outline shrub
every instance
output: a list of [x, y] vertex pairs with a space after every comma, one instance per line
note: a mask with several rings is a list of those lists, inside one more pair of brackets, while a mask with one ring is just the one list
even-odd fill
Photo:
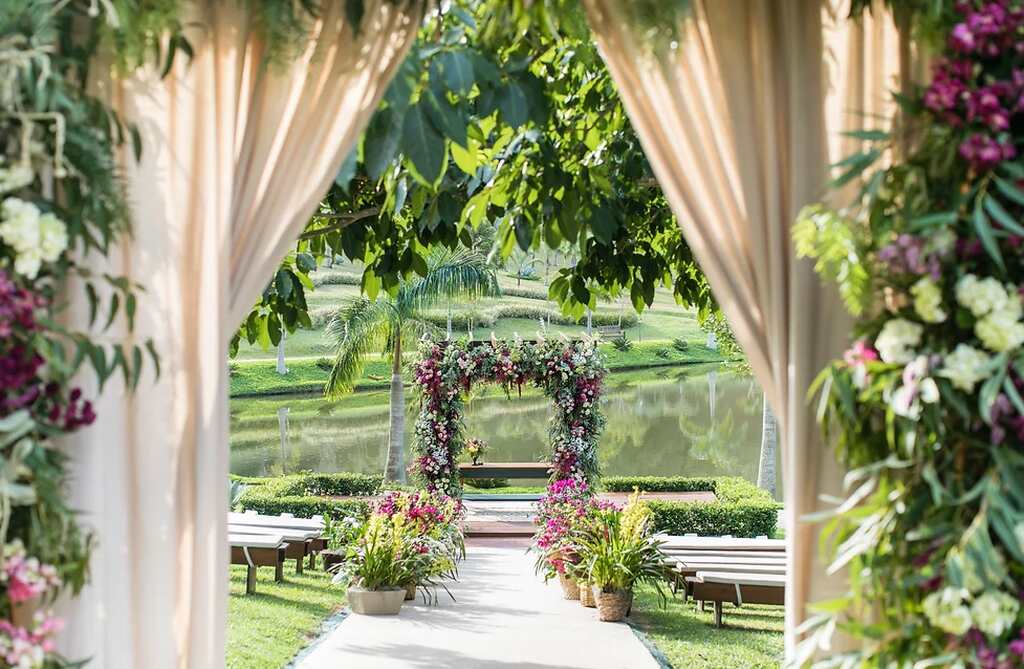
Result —
[[503, 288], [501, 292], [503, 296], [519, 297], [533, 300], [548, 301], [548, 292], [524, 287], [511, 287], [509, 288]]
[[322, 271], [316, 273], [312, 279], [314, 286], [335, 285], [362, 285], [362, 279], [360, 275], [341, 272]]
[[338, 312], [338, 308], [334, 307], [320, 307], [309, 312], [312, 329], [324, 329], [333, 316]]
[[660, 358], [664, 359], [668, 359], [670, 357], [671, 353], [670, 349], [662, 347], [664, 348], [659, 348], [655, 350], [655, 355]]
[[631, 341], [627, 338], [624, 333], [611, 340], [612, 346], [617, 350], [623, 352], [627, 352], [631, 350], [633, 345]]
[[311, 518], [314, 514], [338, 520], [347, 517], [365, 518], [369, 512], [369, 506], [366, 501], [358, 499], [339, 500], [326, 497], [295, 495], [280, 496], [268, 490], [268, 485], [249, 487], [238, 501], [243, 510], [254, 510], [261, 514], [276, 515], [283, 513], [290, 513], [299, 518]]
[[466, 484], [478, 489], [492, 489], [506, 487], [508, 484], [509, 479], [505, 478], [475, 478], [473, 479], [466, 479]]
[[228, 370], [229, 378], [236, 376], [239, 370], [239, 365], [235, 362], [230, 362], [228, 365]]
[[334, 364], [332, 360], [326, 357], [321, 357], [316, 360], [315, 365], [318, 369], [326, 372], [330, 372], [333, 368]]
[[677, 351], [684, 352], [688, 350], [689, 345], [687, 341], [678, 337], [673, 340], [672, 345]]
[[672, 534], [695, 533], [702, 536], [718, 536], [728, 534], [739, 537], [774, 536], [777, 525], [777, 512], [780, 506], [768, 492], [740, 477], [699, 478], [679, 477], [624, 476], [603, 478], [602, 484], [607, 491], [631, 491], [637, 488], [646, 492], [690, 492], [709, 491], [715, 494], [718, 502], [684, 502], [652, 500], [649, 505], [654, 512], [657, 531]]
[[382, 484], [382, 475], [374, 475], [343, 472], [339, 473], [308, 473], [284, 476], [272, 479], [264, 487], [277, 495], [286, 496], [298, 495], [303, 496], [369, 496], [380, 492]]

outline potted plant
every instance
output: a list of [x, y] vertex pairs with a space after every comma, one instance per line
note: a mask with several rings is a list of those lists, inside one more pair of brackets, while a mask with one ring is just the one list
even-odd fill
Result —
[[405, 584], [414, 579], [406, 548], [407, 535], [404, 516], [391, 517], [380, 514], [372, 514], [361, 526], [358, 538], [347, 550], [344, 560], [338, 566], [333, 582], [347, 584], [348, 604], [354, 613], [368, 615], [398, 615], [406, 594]]
[[600, 621], [620, 621], [627, 616], [631, 608], [634, 585], [644, 582], [654, 584], [663, 602], [667, 599], [662, 588], [669, 566], [660, 544], [652, 539], [653, 527], [653, 514], [646, 503], [640, 501], [636, 492], [623, 509], [607, 508], [596, 510], [593, 520], [577, 536], [577, 548], [580, 558], [580, 569], [587, 574], [587, 580], [591, 582]]
[[545, 581], [558, 577], [565, 599], [578, 600], [580, 596], [579, 585], [574, 577], [579, 559], [574, 539], [578, 524], [586, 517], [595, 504], [593, 494], [585, 482], [568, 479], [553, 482], [539, 502], [534, 521], [539, 527], [533, 538], [533, 549], [538, 555], [535, 565], [536, 572], [543, 574]]
[[466, 441], [465, 449], [466, 453], [470, 456], [472, 464], [475, 466], [479, 466], [483, 464], [482, 459], [488, 448], [488, 444], [485, 440], [477, 438], [471, 438]]

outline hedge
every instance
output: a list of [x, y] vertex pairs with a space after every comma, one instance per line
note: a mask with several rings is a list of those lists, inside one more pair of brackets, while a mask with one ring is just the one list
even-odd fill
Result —
[[[550, 323], [560, 325], [578, 325], [586, 322], [585, 316], [577, 319], [562, 313], [556, 309], [524, 304], [504, 304], [477, 310], [462, 310], [451, 313], [452, 326], [461, 330], [471, 324], [479, 328], [493, 327], [500, 319], [522, 319], [537, 320], [543, 318]], [[620, 325], [625, 328], [637, 325], [638, 319], [635, 313], [592, 313], [592, 326]], [[446, 312], [433, 311], [423, 315], [423, 319], [439, 327], [447, 326], [448, 315]]]
[[717, 502], [691, 502], [652, 500], [648, 503], [654, 513], [656, 531], [678, 535], [693, 533], [703, 536], [730, 535], [740, 537], [774, 536], [777, 528], [777, 513], [780, 506], [768, 492], [739, 477], [694, 478], [675, 477], [634, 476], [630, 477], [607, 477], [601, 481], [607, 491], [631, 491], [637, 488], [646, 492], [714, 492]]
[[382, 485], [382, 476], [378, 475], [342, 472], [338, 473], [303, 473], [270, 478], [240, 477], [231, 477], [246, 484], [259, 486], [273, 494], [279, 496], [369, 496], [380, 492]]
[[340, 500], [328, 497], [294, 495], [280, 496], [267, 491], [268, 486], [255, 486], [245, 491], [238, 502], [243, 510], [254, 510], [260, 514], [275, 515], [288, 512], [299, 518], [310, 518], [315, 515], [339, 519], [350, 516], [365, 517], [369, 511], [369, 505], [365, 500], [359, 499]]

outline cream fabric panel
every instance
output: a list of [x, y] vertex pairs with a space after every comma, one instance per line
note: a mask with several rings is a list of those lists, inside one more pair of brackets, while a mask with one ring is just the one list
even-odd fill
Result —
[[[139, 124], [145, 150], [140, 164], [125, 154], [123, 161], [135, 232], [111, 260], [92, 259], [93, 270], [124, 274], [145, 285], [137, 315], [136, 341], [155, 338], [163, 372], [157, 381], [149, 368], [136, 394], [128, 394], [115, 377], [99, 399], [97, 424], [64, 444], [73, 459], [74, 501], [99, 537], [91, 583], [79, 599], [65, 605], [70, 619], [61, 649], [71, 657], [92, 657], [92, 666], [108, 668], [223, 667], [227, 585], [226, 494], [228, 468], [226, 344], [305, 223], [372, 114], [394, 72], [409, 49], [422, 17], [419, 9], [386, 0], [367, 0], [363, 23], [357, 35], [346, 22], [343, 3], [326, 3], [303, 52], [289, 65], [264, 67], [264, 50], [243, 2], [191, 2], [193, 58], [189, 64], [181, 55], [168, 78], [149, 71], [125, 79], [112, 76], [95, 84], [127, 119]], [[75, 301], [70, 316], [82, 322], [85, 305]]]
[[811, 0], [693, 0], [690, 13], [680, 20], [678, 43], [669, 48], [648, 50], [630, 22], [627, 0], [583, 0], [595, 36], [658, 179], [682, 228], [780, 421], [783, 438], [783, 474], [790, 566], [787, 587], [787, 651], [792, 651], [796, 627], [806, 616], [805, 604], [844, 592], [845, 579], [827, 575], [817, 551], [817, 530], [797, 519], [820, 508], [819, 495], [840, 490], [841, 471], [819, 437], [819, 430], [806, 401], [806, 390], [818, 371], [846, 345], [850, 323], [832, 288], [823, 286], [808, 263], [795, 257], [789, 233], [799, 208], [827, 196], [828, 165], [852, 145], [837, 138], [840, 130], [864, 127], [852, 110], [887, 111], [884, 100], [897, 66], [896, 42], [883, 14], [854, 26], [845, 20], [847, 8]]

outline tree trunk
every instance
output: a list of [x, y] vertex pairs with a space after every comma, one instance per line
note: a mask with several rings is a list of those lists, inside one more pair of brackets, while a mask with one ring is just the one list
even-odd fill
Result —
[[405, 411], [404, 390], [401, 369], [401, 351], [400, 332], [395, 332], [396, 343], [393, 355], [392, 375], [390, 389], [390, 425], [386, 467], [384, 474], [385, 480], [401, 483], [405, 483], [406, 477], [404, 451]]
[[276, 370], [279, 375], [286, 375], [288, 372], [285, 361], [285, 336], [283, 332], [277, 347], [277, 365]]
[[592, 336], [592, 313], [589, 306], [586, 311], [587, 320], [586, 323], [586, 331], [588, 336]]
[[774, 497], [776, 493], [776, 455], [778, 439], [778, 428], [776, 419], [765, 397], [763, 405], [762, 436], [757, 481], [758, 487], [765, 489]]

